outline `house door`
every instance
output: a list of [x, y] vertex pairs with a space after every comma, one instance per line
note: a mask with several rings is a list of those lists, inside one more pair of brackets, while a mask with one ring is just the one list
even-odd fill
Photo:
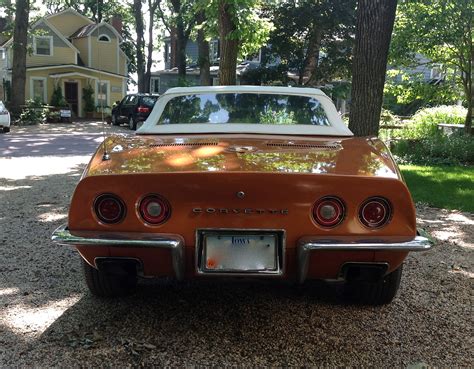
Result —
[[74, 115], [74, 116], [78, 116], [79, 111], [78, 106], [79, 102], [78, 83], [79, 82], [65, 82], [65, 99], [69, 105]]

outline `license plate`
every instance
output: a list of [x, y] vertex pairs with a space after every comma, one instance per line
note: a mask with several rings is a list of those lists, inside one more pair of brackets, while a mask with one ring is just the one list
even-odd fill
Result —
[[202, 269], [208, 272], [256, 272], [275, 271], [278, 269], [277, 248], [277, 234], [205, 234], [203, 237], [203, 248]]

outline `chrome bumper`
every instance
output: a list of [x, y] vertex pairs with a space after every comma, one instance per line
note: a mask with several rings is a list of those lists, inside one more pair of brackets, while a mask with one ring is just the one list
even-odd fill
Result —
[[91, 237], [81, 237], [72, 235], [66, 225], [62, 225], [54, 231], [51, 238], [53, 242], [63, 245], [86, 246], [100, 246], [150, 248], [159, 248], [170, 249], [171, 253], [174, 272], [177, 280], [183, 280], [185, 269], [184, 246], [184, 241], [181, 236], [173, 235], [163, 235], [157, 236], [141, 233], [118, 232], [103, 237], [91, 232]]
[[398, 251], [426, 251], [430, 249], [434, 243], [429, 235], [422, 230], [418, 230], [418, 234], [413, 240], [405, 242], [395, 243], [364, 242], [356, 243], [343, 243], [332, 240], [326, 240], [316, 239], [313, 237], [306, 237], [299, 240], [297, 247], [297, 259], [298, 265], [297, 270], [299, 283], [303, 283], [306, 279], [308, 271], [310, 255], [310, 251]]

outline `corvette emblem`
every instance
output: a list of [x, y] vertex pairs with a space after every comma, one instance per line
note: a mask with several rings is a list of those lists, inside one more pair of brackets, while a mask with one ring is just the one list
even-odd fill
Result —
[[193, 214], [201, 214], [205, 213], [210, 214], [255, 214], [261, 215], [262, 214], [285, 215], [288, 215], [289, 213], [288, 209], [273, 209], [251, 208], [215, 208], [211, 207], [205, 208], [197, 207], [192, 209]]

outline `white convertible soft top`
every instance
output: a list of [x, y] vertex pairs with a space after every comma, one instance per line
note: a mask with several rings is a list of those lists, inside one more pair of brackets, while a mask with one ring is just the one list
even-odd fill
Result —
[[[177, 133], [182, 134], [205, 133], [250, 133], [265, 134], [306, 135], [349, 136], [353, 136], [353, 134], [345, 125], [339, 115], [331, 99], [319, 89], [310, 88], [288, 87], [253, 86], [200, 86], [196, 87], [191, 87], [171, 88], [161, 95], [154, 107], [152, 112], [141, 128], [137, 130], [137, 134], [170, 134]], [[169, 100], [177, 96], [200, 94], [208, 94], [210, 93], [243, 93], [288, 95], [307, 96], [315, 98], [320, 102], [328, 118], [330, 126], [308, 125], [288, 125], [254, 124], [250, 122], [246, 124], [235, 123], [229, 124], [195, 123], [190, 123], [183, 122], [179, 124], [158, 124], [159, 119], [165, 106]]]

